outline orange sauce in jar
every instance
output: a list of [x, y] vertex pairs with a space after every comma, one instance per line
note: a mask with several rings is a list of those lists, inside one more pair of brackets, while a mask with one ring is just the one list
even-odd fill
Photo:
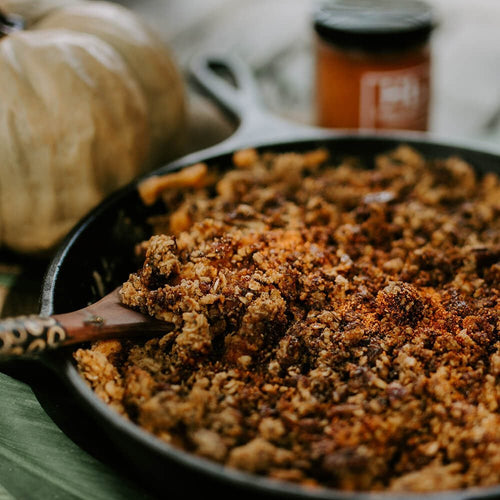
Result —
[[430, 101], [430, 83], [431, 58], [429, 40], [433, 26], [432, 13], [428, 5], [418, 0], [331, 0], [320, 8], [315, 17], [316, 41], [316, 112], [318, 126], [337, 128], [402, 129], [423, 131], [428, 129]]

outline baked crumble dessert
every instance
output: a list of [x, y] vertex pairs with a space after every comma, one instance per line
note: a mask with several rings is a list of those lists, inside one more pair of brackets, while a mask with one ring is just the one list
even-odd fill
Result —
[[430, 491], [500, 484], [500, 340], [499, 336], [500, 232], [500, 179], [492, 173], [479, 177], [468, 164], [457, 158], [428, 161], [414, 150], [404, 146], [376, 158], [374, 169], [366, 169], [349, 159], [332, 169], [325, 151], [278, 154], [239, 151], [234, 157], [234, 169], [217, 174], [201, 164], [180, 173], [149, 181], [141, 190], [147, 203], [162, 196], [168, 212], [154, 220], [155, 235], [136, 249], [144, 264], [121, 288], [122, 303], [170, 323], [164, 336], [154, 339], [99, 342], [74, 354], [80, 371], [99, 397], [128, 418], [172, 445], [231, 467], [304, 485], [356, 490]]

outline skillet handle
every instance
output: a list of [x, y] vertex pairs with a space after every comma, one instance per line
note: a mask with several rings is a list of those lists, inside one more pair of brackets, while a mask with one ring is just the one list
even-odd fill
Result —
[[[316, 139], [320, 136], [332, 136], [332, 131], [291, 122], [274, 115], [266, 110], [261, 100], [256, 81], [249, 68], [242, 60], [233, 55], [202, 55], [191, 60], [190, 71], [193, 80], [202, 91], [207, 94], [222, 108], [231, 115], [239, 120], [240, 124], [236, 132], [225, 143], [230, 144], [233, 149], [263, 143], [273, 143], [283, 141], [292, 141], [302, 139]], [[220, 75], [221, 70], [234, 80], [235, 85], [231, 85], [225, 78]]]
[[[190, 67], [191, 74], [196, 84], [216, 102], [220, 107], [237, 119], [241, 119], [257, 109], [261, 113], [265, 113], [258, 90], [256, 81], [250, 71], [249, 67], [238, 58], [232, 55], [202, 55], [192, 60]], [[225, 78], [217, 72], [222, 71], [230, 75], [234, 81], [235, 85], [231, 85]]]
[[64, 327], [53, 317], [46, 317], [33, 315], [10, 318], [0, 319], [0, 356], [20, 356], [33, 354], [58, 347], [67, 339], [67, 333]]

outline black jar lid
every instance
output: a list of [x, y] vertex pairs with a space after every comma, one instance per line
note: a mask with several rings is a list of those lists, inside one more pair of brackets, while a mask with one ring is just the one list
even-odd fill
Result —
[[406, 49], [426, 42], [435, 26], [433, 12], [430, 5], [420, 0], [329, 0], [322, 3], [314, 14], [314, 27], [319, 36], [327, 41], [345, 48], [361, 49], [365, 51], [389, 51]]

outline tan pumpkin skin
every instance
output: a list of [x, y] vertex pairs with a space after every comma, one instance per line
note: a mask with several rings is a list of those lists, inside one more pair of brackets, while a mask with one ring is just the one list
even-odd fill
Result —
[[2, 39], [0, 43], [0, 148], [0, 238], [8, 247], [21, 252], [38, 252], [48, 249], [60, 238], [93, 206], [107, 193], [132, 179], [146, 157], [148, 142], [146, 104], [141, 92], [119, 55], [107, 44], [92, 36], [60, 30], [55, 31], [19, 32]]
[[28, 28], [33, 24], [53, 10], [73, 4], [79, 3], [83, 0], [4, 0], [0, 0], [0, 10], [7, 13], [17, 14], [23, 18], [25, 26]]
[[[52, 248], [80, 218], [108, 194], [170, 155], [183, 131], [185, 111], [183, 82], [167, 50], [132, 13], [122, 7], [101, 2], [71, 2], [69, 7], [53, 8], [57, 0], [40, 0], [39, 4], [46, 2], [52, 6], [28, 31], [17, 32], [0, 39], [0, 201], [0, 245], [25, 253], [40, 253]], [[15, 0], [0, 0], [0, 6], [8, 2], [12, 13]], [[27, 0], [17, 0], [21, 4], [28, 4]], [[86, 22], [91, 27], [84, 33]]]
[[36, 30], [62, 28], [94, 35], [110, 44], [124, 59], [129, 69], [142, 89], [147, 103], [151, 138], [151, 148], [146, 167], [155, 167], [174, 157], [181, 149], [184, 129], [185, 109], [185, 101], [183, 93], [183, 83], [172, 58], [161, 40], [131, 11], [119, 5], [106, 2], [82, 2], [63, 8], [54, 10], [32, 27]]

